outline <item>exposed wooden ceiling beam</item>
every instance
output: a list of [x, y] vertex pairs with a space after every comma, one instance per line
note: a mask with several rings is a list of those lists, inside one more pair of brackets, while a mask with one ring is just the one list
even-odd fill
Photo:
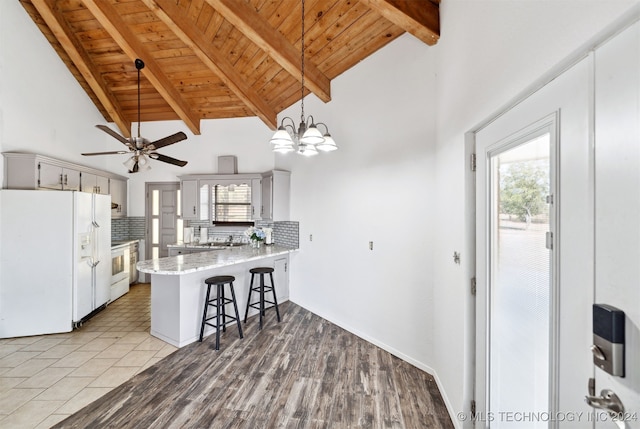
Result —
[[436, 44], [440, 37], [439, 14], [439, 6], [431, 1], [427, 0], [359, 0], [363, 3], [387, 19], [421, 40], [431, 46]]
[[161, 20], [192, 50], [198, 58], [224, 82], [249, 109], [272, 129], [277, 129], [277, 112], [265, 102], [263, 98], [250, 86], [234, 68], [230, 61], [218, 51], [212, 47], [211, 41], [194, 25], [175, 4], [175, 1], [165, 0], [142, 0], [155, 14]]
[[55, 9], [51, 0], [31, 0], [33, 5], [42, 17], [80, 73], [114, 122], [125, 137], [131, 137], [131, 122], [126, 120], [124, 115], [115, 97], [102, 80], [98, 71], [93, 65], [87, 54], [61, 15]]
[[131, 58], [132, 62], [138, 57], [145, 62], [145, 68], [141, 71], [147, 79], [167, 102], [181, 119], [194, 134], [199, 135], [200, 131], [199, 125], [200, 121], [199, 117], [194, 114], [179, 92], [162, 71], [153, 57], [133, 33], [111, 5], [104, 1], [88, 0], [82, 0], [82, 2], [125, 53]]
[[[280, 32], [275, 29], [246, 2], [235, 0], [207, 0], [205, 1], [215, 9], [228, 21], [284, 68], [287, 72], [301, 81], [301, 70], [300, 51], [293, 46]], [[331, 101], [330, 90], [330, 81], [315, 65], [308, 61], [305, 65], [305, 86], [325, 103]]]

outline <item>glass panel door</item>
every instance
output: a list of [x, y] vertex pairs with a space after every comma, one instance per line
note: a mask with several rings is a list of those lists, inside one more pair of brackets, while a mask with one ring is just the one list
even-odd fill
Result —
[[501, 147], [489, 155], [489, 354], [489, 410], [494, 418], [491, 428], [542, 428], [548, 426], [548, 421], [536, 421], [535, 416], [549, 411], [550, 353], [551, 256], [549, 203], [551, 175], [551, 133], [543, 130]]

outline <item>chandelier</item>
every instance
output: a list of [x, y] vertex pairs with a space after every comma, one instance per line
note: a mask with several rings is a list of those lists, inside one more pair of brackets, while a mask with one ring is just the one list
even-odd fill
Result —
[[[304, 46], [305, 27], [304, 23], [305, 7], [304, 0], [302, 0], [301, 51], [301, 110], [300, 123], [296, 131], [294, 120], [288, 116], [283, 118], [277, 130], [269, 142], [273, 145], [273, 151], [279, 153], [287, 153], [295, 151], [300, 154], [306, 156], [310, 156], [317, 155], [319, 151], [327, 152], [337, 150], [337, 145], [329, 133], [328, 127], [323, 123], [315, 123], [312, 115], [305, 119], [304, 108], [305, 68]], [[324, 127], [324, 134], [319, 130], [318, 126]], [[284, 123], [288, 120], [291, 123]]]

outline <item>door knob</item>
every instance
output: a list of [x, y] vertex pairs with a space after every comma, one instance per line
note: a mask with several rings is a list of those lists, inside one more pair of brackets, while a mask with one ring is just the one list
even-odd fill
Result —
[[585, 396], [585, 400], [590, 407], [607, 411], [611, 417], [616, 423], [621, 422], [624, 424], [624, 417], [625, 411], [624, 406], [620, 399], [616, 394], [616, 393], [609, 389], [603, 389], [600, 394], [600, 396], [595, 396], [595, 380], [590, 377], [588, 386], [589, 394]]

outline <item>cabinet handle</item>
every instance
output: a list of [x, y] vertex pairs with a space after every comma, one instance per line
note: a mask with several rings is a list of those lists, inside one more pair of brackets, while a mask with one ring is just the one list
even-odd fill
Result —
[[61, 185], [63, 185], [63, 176], [64, 175], [60, 174], [59, 183]]
[[64, 184], [65, 186], [68, 185], [68, 179], [66, 173], [64, 176]]
[[251, 208], [251, 212], [252, 216], [253, 216], [255, 212], [255, 208], [253, 205]]
[[196, 206], [193, 206], [193, 213], [195, 216], [196, 212]]

